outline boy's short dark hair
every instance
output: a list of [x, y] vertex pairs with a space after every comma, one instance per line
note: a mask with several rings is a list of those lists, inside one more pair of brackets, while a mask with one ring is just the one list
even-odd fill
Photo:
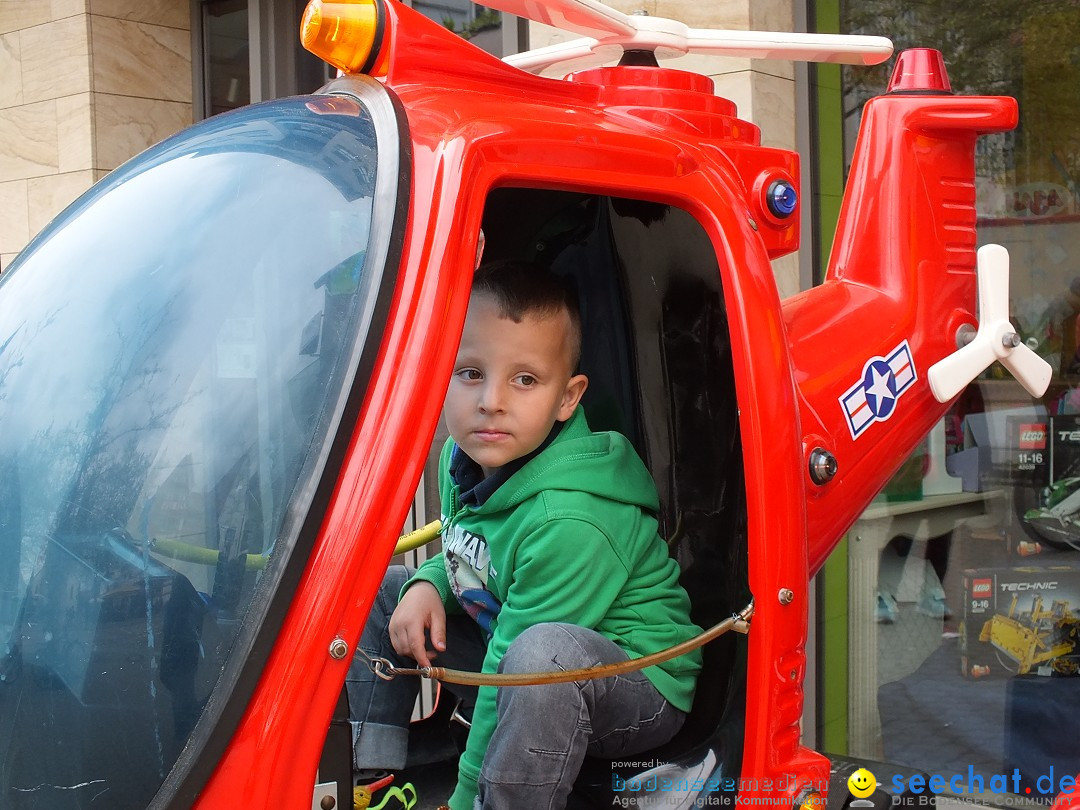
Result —
[[526, 260], [504, 259], [483, 264], [475, 271], [471, 290], [473, 295], [486, 294], [496, 301], [501, 316], [520, 324], [526, 315], [553, 316], [565, 311], [571, 320], [571, 371], [576, 371], [580, 359], [582, 331], [580, 309], [576, 291], [569, 280], [557, 275], [543, 265]]

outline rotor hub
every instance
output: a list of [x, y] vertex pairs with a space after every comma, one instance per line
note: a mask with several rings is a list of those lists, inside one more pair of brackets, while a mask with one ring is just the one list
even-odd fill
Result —
[[621, 111], [666, 127], [675, 127], [714, 139], [724, 139], [755, 143], [760, 139], [757, 126], [738, 118], [736, 106], [732, 101], [715, 95], [712, 78], [701, 74], [661, 67], [621, 65], [588, 69], [569, 74], [566, 80], [600, 87], [598, 106]]

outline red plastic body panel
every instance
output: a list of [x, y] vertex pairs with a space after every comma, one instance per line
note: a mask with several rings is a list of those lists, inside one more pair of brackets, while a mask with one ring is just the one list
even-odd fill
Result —
[[[907, 338], [921, 368], [948, 352], [954, 321], [969, 319], [974, 304], [971, 146], [976, 132], [1011, 126], [1016, 110], [1005, 100], [906, 97], [876, 103], [862, 150], [871, 150], [846, 206], [828, 283], [781, 306], [769, 259], [798, 247], [798, 226], [765, 222], [755, 196], [763, 173], [799, 178], [796, 155], [759, 146], [756, 126], [735, 119], [730, 103], [714, 100], [671, 108], [680, 95], [696, 100], [698, 81], [654, 74], [664, 86], [648, 88], [632, 73], [621, 86], [618, 71], [560, 81], [531, 77], [482, 53], [398, 3], [388, 3], [389, 65], [385, 83], [400, 100], [409, 123], [413, 164], [408, 228], [399, 278], [382, 346], [346, 464], [310, 560], [256, 693], [197, 807], [304, 808], [309, 801], [327, 724], [349, 665], [326, 653], [336, 635], [354, 647], [406, 513], [433, 432], [465, 312], [478, 232], [486, 196], [498, 186], [543, 187], [648, 199], [683, 207], [700, 222], [715, 246], [730, 319], [747, 486], [749, 578], [757, 602], [749, 646], [743, 777], [752, 786], [739, 799], [775, 794], [762, 786], [781, 783], [792, 797], [806, 783], [827, 784], [827, 759], [800, 746], [809, 577], [843, 530], [941, 414], [921, 377], [901, 414], [852, 441], [835, 401], [869, 357]], [[806, 454], [815, 442], [835, 452], [842, 471], [833, 484], [817, 489], [807, 479]], [[961, 219], [964, 233], [939, 245]], [[788, 605], [777, 599], [781, 588], [795, 593]]]
[[[821, 445], [836, 456], [839, 472], [826, 487], [809, 487], [807, 507], [809, 559], [814, 572], [877, 491], [948, 407], [935, 401], [924, 376], [931, 365], [956, 350], [956, 331], [964, 323], [975, 324], [975, 222], [974, 147], [977, 135], [1014, 128], [1018, 111], [1013, 98], [896, 95], [873, 98], [866, 106], [825, 283], [784, 302], [784, 318], [792, 344], [793, 373], [798, 387], [805, 453]], [[870, 424], [855, 439], [839, 400], [861, 378], [865, 361], [886, 356], [904, 341], [909, 345], [915, 379], [887, 420]]]

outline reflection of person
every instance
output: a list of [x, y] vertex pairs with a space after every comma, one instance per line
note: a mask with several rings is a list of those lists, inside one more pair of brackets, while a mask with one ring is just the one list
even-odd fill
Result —
[[[389, 572], [360, 644], [368, 653], [454, 667], [481, 668], [483, 672], [531, 672], [588, 667], [654, 653], [700, 632], [690, 621], [688, 596], [678, 582], [679, 570], [656, 531], [657, 494], [650, 475], [626, 439], [618, 433], [591, 433], [579, 403], [588, 379], [573, 372], [580, 356], [580, 321], [572, 294], [560, 279], [537, 265], [500, 261], [477, 270], [469, 310], [445, 404], [445, 416], [451, 437], [442, 451], [440, 469], [444, 551], [406, 580], [403, 568]], [[701, 657], [695, 652], [637, 673], [577, 683], [479, 689], [456, 788], [449, 802], [452, 809], [483, 808], [563, 807], [586, 753], [607, 758], [634, 754], [667, 742], [682, 725], [693, 695]], [[350, 706], [359, 727], [354, 750], [357, 767], [397, 769], [405, 765], [405, 739], [415, 686], [405, 678], [377, 685], [357, 660], [350, 675]]]

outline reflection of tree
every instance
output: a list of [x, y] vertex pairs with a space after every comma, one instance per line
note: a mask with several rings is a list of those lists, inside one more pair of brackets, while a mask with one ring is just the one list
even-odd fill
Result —
[[22, 366], [23, 362], [23, 358], [21, 354], [15, 359], [6, 358], [5, 356], [9, 347], [18, 335], [22, 328], [26, 324], [20, 324], [4, 342], [0, 346], [0, 367], [0, 404], [7, 398], [6, 387], [7, 379], [13, 371]]
[[[944, 54], [953, 88], [958, 93], [970, 93], [1015, 95], [1020, 89], [1021, 72], [1019, 68], [1021, 35], [1017, 25], [1017, 3], [1013, 0], [984, 0], [976, 9], [969, 4], [924, 0], [920, 2], [899, 2], [895, 0], [860, 0], [843, 4], [844, 28], [846, 33], [887, 35], [893, 40], [897, 52], [910, 47], [928, 47], [940, 50]], [[884, 89], [896, 58], [883, 65], [845, 70], [845, 91], [868, 98], [867, 91], [880, 92]], [[1035, 0], [1025, 6], [1025, 14], [1039, 6], [1050, 8], [1060, 6], [1060, 0]]]
[[[979, 175], [1018, 184], [1038, 180], [1070, 185], [1064, 175], [1080, 176], [1080, 113], [1074, 101], [1080, 74], [1080, 43], [1074, 33], [1080, 28], [1080, 0], [1032, 0], [1021, 5], [1013, 0], [984, 0], [976, 6], [930, 0], [903, 2], [896, 0], [862, 0], [842, 4], [842, 30], [848, 33], [888, 35], [892, 38], [898, 52], [909, 47], [932, 47], [943, 52], [955, 93], [1006, 95], [1019, 99], [1022, 120], [1016, 133], [979, 140]], [[857, 116], [866, 100], [884, 91], [896, 58], [881, 66], [843, 69], [844, 120]]]
[[[163, 348], [174, 344], [174, 337], [181, 327], [175, 313], [178, 294], [174, 294], [154, 308], [141, 311], [136, 319], [115, 319], [112, 325], [115, 336], [111, 343], [118, 348], [97, 380], [94, 411], [87, 424], [88, 432], [94, 439], [75, 483], [70, 502], [81, 507], [89, 506], [99, 518], [93, 518], [84, 509], [67, 517], [75, 526], [65, 525], [65, 529], [106, 530], [127, 524], [135, 502], [142, 491], [155, 450], [175, 413], [184, 405], [184, 399], [174, 395], [173, 387], [185, 382], [170, 363], [163, 361]], [[80, 526], [89, 519], [91, 526]], [[98, 523], [104, 517], [106, 524]]]

